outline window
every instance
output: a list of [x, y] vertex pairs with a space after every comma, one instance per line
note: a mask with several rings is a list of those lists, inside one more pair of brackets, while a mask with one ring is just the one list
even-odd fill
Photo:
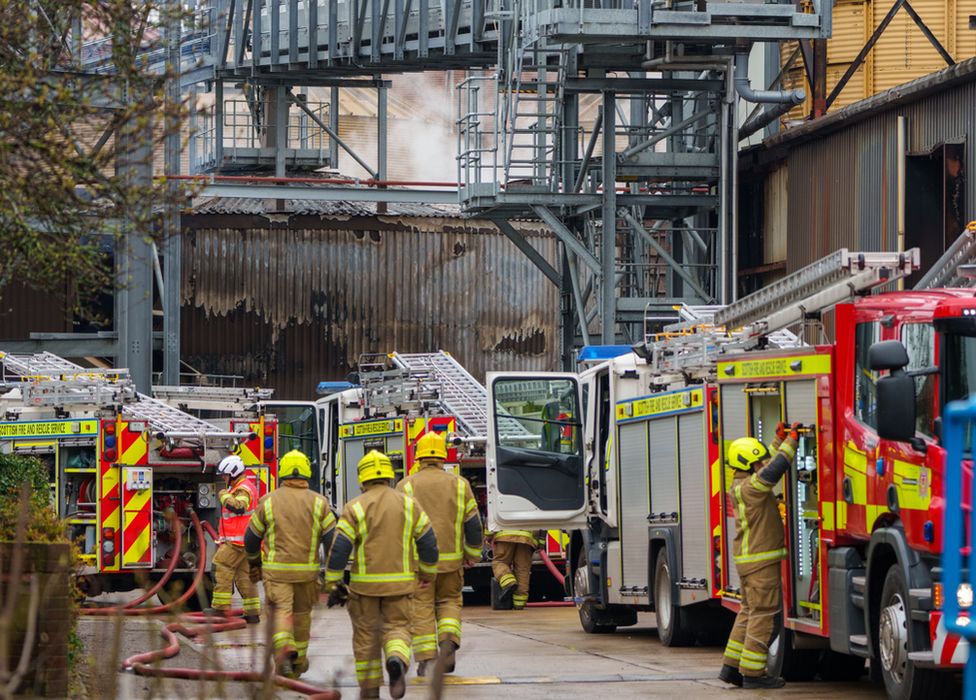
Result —
[[495, 421], [498, 445], [503, 446], [530, 449], [563, 454], [578, 454], [581, 435], [576, 382], [569, 379], [540, 380], [536, 379], [500, 379], [494, 383], [495, 411]]
[[868, 368], [868, 351], [871, 345], [880, 339], [880, 326], [876, 323], [870, 322], [857, 324], [855, 335], [855, 372], [854, 383], [855, 415], [863, 423], [873, 428], [877, 427], [876, 373]]
[[[907, 351], [909, 359], [907, 370], [919, 370], [933, 367], [935, 363], [935, 331], [933, 325], [922, 323], [910, 323], [901, 327], [901, 340]], [[936, 374], [929, 374], [915, 377], [916, 409], [916, 431], [929, 437], [934, 437], [934, 426], [936, 399]]]

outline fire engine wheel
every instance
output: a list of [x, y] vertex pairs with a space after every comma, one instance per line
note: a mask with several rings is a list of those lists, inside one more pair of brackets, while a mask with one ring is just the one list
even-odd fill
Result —
[[655, 568], [654, 585], [654, 600], [658, 631], [660, 640], [665, 646], [672, 647], [691, 646], [695, 641], [695, 633], [690, 622], [689, 611], [684, 610], [673, 599], [674, 583], [666, 548], [662, 548], [658, 554]]
[[949, 693], [951, 674], [917, 667], [909, 657], [910, 652], [926, 648], [925, 630], [912, 623], [908, 587], [901, 567], [895, 564], [887, 571], [882, 592], [877, 630], [875, 636], [883, 681], [889, 698], [893, 700], [918, 700], [943, 696]]
[[585, 552], [581, 551], [573, 578], [573, 595], [575, 599], [582, 629], [587, 633], [594, 634], [607, 634], [615, 632], [616, 624], [607, 611], [597, 608], [591, 600], [587, 600], [590, 594], [589, 585], [589, 572]]

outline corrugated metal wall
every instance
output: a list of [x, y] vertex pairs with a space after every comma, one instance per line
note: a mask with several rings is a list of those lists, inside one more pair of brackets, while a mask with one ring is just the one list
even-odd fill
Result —
[[[492, 369], [551, 370], [558, 366], [559, 293], [516, 247], [488, 223], [457, 218], [373, 217], [347, 220], [305, 216], [292, 219], [287, 225], [271, 225], [266, 218], [253, 216], [197, 215], [186, 219], [189, 230], [184, 239], [182, 339], [184, 362], [205, 373], [244, 375], [246, 383], [274, 387], [279, 398], [312, 398], [317, 381], [344, 378], [363, 352], [422, 352], [446, 349], [479, 378]], [[529, 240], [551, 262], [556, 256], [555, 240], [535, 225]]]
[[[924, 153], [946, 142], [964, 142], [965, 208], [969, 219], [976, 219], [976, 180], [970, 175], [976, 166], [976, 82], [969, 82], [921, 99], [905, 106], [879, 112], [836, 132], [791, 145], [786, 160], [789, 173], [787, 178], [789, 231], [788, 271], [793, 271], [841, 247], [864, 250], [891, 250], [896, 246], [897, 207], [896, 158], [897, 116], [906, 116], [909, 153]], [[941, 235], [940, 223], [933, 222], [933, 235]]]

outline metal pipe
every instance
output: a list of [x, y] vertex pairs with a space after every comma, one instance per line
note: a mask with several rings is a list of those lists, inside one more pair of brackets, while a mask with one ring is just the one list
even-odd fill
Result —
[[[900, 253], [905, 251], [906, 205], [906, 167], [907, 141], [906, 118], [899, 114], [896, 124], [896, 155], [897, 159], [896, 166], [896, 190], [897, 212], [896, 227], [897, 245], [896, 250]], [[900, 278], [898, 282], [898, 290], [904, 290], [904, 279]]]
[[[151, 242], [151, 251], [152, 261], [155, 279], [160, 298], [165, 298], [165, 288], [162, 271], [160, 263], [158, 248], [155, 242]], [[166, 310], [164, 305], [164, 314]]]
[[747, 138], [790, 111], [795, 105], [790, 102], [771, 105], [755, 116], [751, 117], [744, 122], [740, 128], [739, 133], [739, 141]]
[[573, 191], [579, 193], [586, 178], [586, 173], [596, 145], [602, 126], [603, 120], [602, 105], [597, 113], [593, 126], [593, 130], [587, 144], [580, 170], [576, 178]]
[[749, 56], [747, 52], [735, 54], [735, 69], [734, 82], [736, 91], [740, 97], [747, 101], [757, 103], [789, 103], [796, 105], [803, 103], [807, 97], [804, 89], [782, 90], [757, 90], [751, 87], [748, 75], [748, 62]]

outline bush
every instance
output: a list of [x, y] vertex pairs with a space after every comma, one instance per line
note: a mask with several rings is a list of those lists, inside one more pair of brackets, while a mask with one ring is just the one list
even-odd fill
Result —
[[22, 484], [26, 483], [30, 485], [30, 498], [28, 514], [26, 542], [64, 543], [68, 541], [64, 527], [50, 503], [50, 485], [48, 471], [45, 465], [37, 458], [10, 454], [0, 454], [0, 541], [16, 541], [16, 525]]

